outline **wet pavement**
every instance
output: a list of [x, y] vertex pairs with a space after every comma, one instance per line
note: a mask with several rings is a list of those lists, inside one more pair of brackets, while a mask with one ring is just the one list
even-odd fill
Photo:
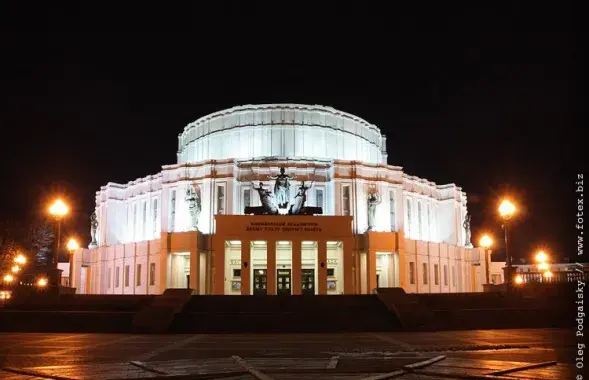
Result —
[[306, 357], [327, 358], [337, 355], [342, 356], [383, 355], [404, 352], [425, 353], [440, 352], [453, 357], [466, 357], [531, 362], [554, 360], [565, 363], [574, 362], [575, 343], [572, 331], [556, 329], [520, 329], [516, 330], [488, 330], [410, 333], [357, 333], [325, 334], [215, 334], [211, 335], [191, 334], [159, 335], [124, 334], [82, 334], [0, 333], [0, 362], [1, 366], [25, 367], [130, 361], [156, 361], [203, 358], [225, 358], [233, 356], [248, 357]]

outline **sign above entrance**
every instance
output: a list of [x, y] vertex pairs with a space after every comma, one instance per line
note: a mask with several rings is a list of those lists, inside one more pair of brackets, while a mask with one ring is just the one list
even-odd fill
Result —
[[303, 232], [314, 232], [319, 233], [323, 231], [319, 223], [315, 222], [280, 222], [266, 221], [262, 222], [254, 221], [250, 221], [246, 229], [247, 232], [278, 232], [282, 233]]
[[295, 216], [279, 215], [268, 216], [262, 215], [215, 215], [215, 238], [224, 242], [229, 240], [252, 241], [258, 240], [265, 241], [279, 240], [292, 241], [317, 241], [321, 240], [330, 241], [346, 241], [353, 238], [351, 216], [311, 216], [299, 215]]

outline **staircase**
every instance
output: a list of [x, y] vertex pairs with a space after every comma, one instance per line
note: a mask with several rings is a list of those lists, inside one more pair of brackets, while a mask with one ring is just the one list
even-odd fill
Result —
[[375, 295], [339, 295], [321, 296], [194, 296], [186, 305], [182, 313], [178, 314], [171, 326], [171, 332], [192, 333], [260, 333], [284, 332], [291, 333], [392, 331], [400, 330], [401, 326], [395, 314], [390, 312]]
[[140, 310], [133, 319], [132, 326], [132, 331], [138, 333], [163, 333], [168, 331], [170, 326], [176, 317], [185, 307], [187, 303], [191, 300], [192, 294], [192, 289], [166, 289], [162, 295], [154, 298], [150, 305]]

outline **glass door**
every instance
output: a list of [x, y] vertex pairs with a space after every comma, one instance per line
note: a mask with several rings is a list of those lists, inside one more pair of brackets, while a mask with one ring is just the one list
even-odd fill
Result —
[[315, 276], [314, 269], [302, 269], [302, 294], [305, 295], [314, 295], [315, 293], [315, 286], [314, 288]]
[[291, 269], [278, 269], [277, 272], [277, 295], [291, 295]]
[[266, 295], [267, 293], [267, 273], [266, 269], [257, 269], [255, 270], [254, 271], [254, 295]]

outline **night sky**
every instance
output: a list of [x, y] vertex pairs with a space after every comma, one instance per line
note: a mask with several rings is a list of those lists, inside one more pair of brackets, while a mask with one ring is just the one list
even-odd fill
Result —
[[554, 255], [575, 259], [576, 245], [576, 175], [585, 169], [580, 161], [580, 127], [581, 39], [574, 31], [577, 21], [573, 6], [564, 2], [541, 5], [535, 3], [496, 2], [488, 8], [428, 7], [426, 3], [410, 8], [348, 7], [339, 2], [318, 8], [291, 3], [283, 8], [252, 2], [249, 6], [223, 3], [215, 8], [145, 8], [145, 2], [119, 2], [111, 9], [106, 2], [95, 8], [70, 8], [57, 4], [12, 8], [3, 3], [0, 42], [0, 121], [2, 148], [0, 152], [0, 219], [28, 220], [43, 211], [44, 202], [58, 191], [65, 193], [75, 212], [65, 228], [89, 238], [88, 216], [93, 210], [95, 192], [109, 181], [124, 183], [160, 171], [162, 165], [176, 163], [177, 137], [187, 123], [207, 114], [237, 105], [284, 102], [333, 106], [374, 123], [387, 135], [389, 164], [404, 167], [404, 172], [442, 184], [455, 183], [468, 193], [475, 245], [482, 230], [492, 232], [499, 241], [502, 233], [496, 211], [501, 195], [514, 197], [521, 211], [513, 221], [512, 252], [516, 258], [527, 258], [541, 245]]

